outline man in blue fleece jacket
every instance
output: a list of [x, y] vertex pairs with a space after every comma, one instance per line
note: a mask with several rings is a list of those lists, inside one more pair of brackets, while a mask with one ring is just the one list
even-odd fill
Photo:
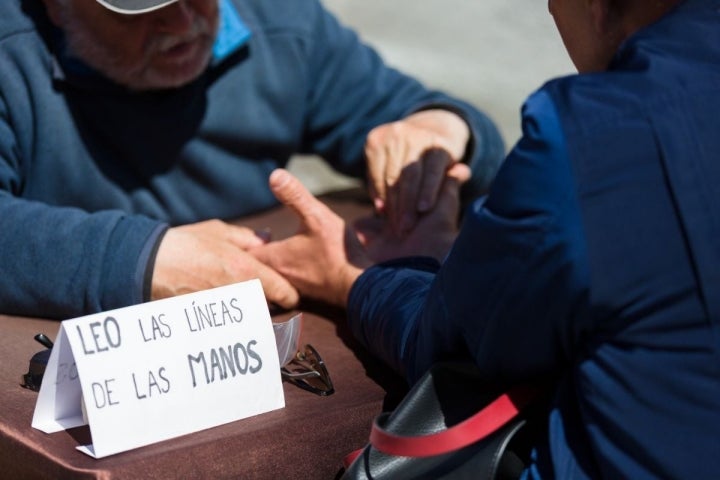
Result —
[[[537, 444], [525, 477], [569, 479], [710, 479], [720, 475], [720, 143], [717, 118], [720, 111], [720, 0], [549, 0], [549, 6], [568, 51], [580, 74], [550, 81], [528, 98], [523, 109], [523, 136], [505, 160], [487, 195], [466, 210], [461, 230], [445, 257], [454, 235], [447, 213], [457, 207], [457, 182], [449, 180], [433, 214], [423, 217], [416, 230], [392, 254], [427, 254], [436, 258], [411, 257], [374, 266], [339, 218], [333, 216], [282, 169], [269, 177], [273, 191], [305, 219], [301, 233], [286, 241], [264, 245], [255, 252], [288, 277], [302, 293], [347, 306], [350, 329], [365, 346], [413, 382], [438, 360], [473, 360], [488, 386], [502, 388], [544, 378], [554, 390], [546, 417], [547, 433]], [[384, 249], [381, 236], [368, 244], [368, 248]], [[457, 164], [451, 172], [461, 178], [463, 165]]]
[[319, 153], [339, 172], [367, 179], [377, 208], [384, 212], [399, 236], [411, 230], [419, 214], [432, 207], [443, 175], [455, 162], [466, 162], [474, 172], [469, 195], [485, 190], [505, 152], [493, 122], [471, 106], [425, 87], [387, 66], [315, 0], [5, 0], [0, 3], [0, 313], [65, 318], [257, 277], [262, 281], [268, 300], [289, 308], [298, 301], [298, 293], [281, 275], [246, 252], [263, 241], [253, 231], [223, 222], [276, 205], [266, 181], [273, 168], [284, 166], [293, 153]]

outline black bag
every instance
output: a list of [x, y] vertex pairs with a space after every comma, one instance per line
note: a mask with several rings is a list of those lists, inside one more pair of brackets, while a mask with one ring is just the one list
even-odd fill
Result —
[[530, 420], [525, 407], [538, 396], [536, 389], [523, 387], [501, 395], [487, 392], [479, 380], [476, 368], [468, 364], [445, 364], [435, 365], [416, 383], [392, 414], [384, 413], [375, 420], [369, 443], [365, 448], [348, 456], [342, 480], [466, 479], [481, 480], [487, 479], [506, 480], [518, 478], [528, 463], [531, 448], [539, 431], [538, 422]]

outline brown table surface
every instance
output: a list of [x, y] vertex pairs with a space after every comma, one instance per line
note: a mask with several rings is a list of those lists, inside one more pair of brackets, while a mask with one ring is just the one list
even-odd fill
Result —
[[[59, 327], [58, 321], [13, 317], [0, 315], [0, 456], [0, 478], [17, 479], [33, 478], [64, 479], [171, 479], [212, 478], [285, 479], [294, 478], [335, 479], [341, 471], [343, 457], [367, 441], [372, 419], [383, 410], [394, 406], [405, 387], [403, 381], [367, 354], [352, 338], [345, 325], [344, 311], [320, 305], [303, 305], [305, 316], [301, 341], [313, 344], [325, 360], [336, 390], [332, 396], [320, 397], [285, 382], [285, 408], [97, 460], [77, 451], [75, 447], [90, 442], [89, 428], [85, 426], [48, 435], [30, 426], [38, 393], [20, 387], [21, 375], [27, 372], [30, 356], [44, 348], [32, 338], [37, 333], [44, 333], [54, 340]], [[276, 239], [294, 233], [298, 221], [287, 210], [280, 208], [246, 219], [241, 222], [254, 228], [270, 227]], [[353, 194], [325, 196], [327, 204], [346, 219], [352, 220], [368, 212], [368, 207]], [[276, 322], [289, 318], [293, 311], [272, 317]]]

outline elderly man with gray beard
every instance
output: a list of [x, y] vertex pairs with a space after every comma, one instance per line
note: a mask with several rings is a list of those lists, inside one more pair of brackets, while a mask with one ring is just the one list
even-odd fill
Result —
[[298, 302], [298, 292], [283, 276], [247, 252], [267, 240], [248, 229], [225, 222], [277, 204], [267, 185], [268, 174], [296, 153], [317, 153], [339, 172], [366, 179], [374, 204], [400, 239], [411, 231], [419, 219], [434, 207], [442, 181], [450, 171], [467, 166], [473, 173], [465, 188], [471, 197], [485, 191], [504, 154], [504, 146], [492, 121], [472, 106], [434, 90], [391, 68], [315, 0], [46, 0], [34, 2], [7, 0], [0, 3], [0, 303], [1, 313], [64, 318], [260, 277], [269, 302], [290, 308]]

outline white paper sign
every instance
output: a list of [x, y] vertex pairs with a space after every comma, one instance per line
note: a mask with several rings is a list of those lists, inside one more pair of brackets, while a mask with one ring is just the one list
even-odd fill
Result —
[[[267, 305], [259, 279], [242, 283], [64, 321], [61, 326], [47, 366], [33, 417], [32, 427], [50, 433], [89, 423], [93, 444], [78, 448], [91, 456], [99, 458], [284, 407], [285, 403], [275, 338]], [[82, 402], [84, 398], [87, 422], [83, 419]]]

